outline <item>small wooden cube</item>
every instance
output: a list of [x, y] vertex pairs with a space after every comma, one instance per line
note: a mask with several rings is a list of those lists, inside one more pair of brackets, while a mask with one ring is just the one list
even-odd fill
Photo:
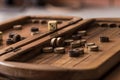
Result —
[[48, 30], [51, 31], [55, 31], [57, 28], [57, 21], [49, 21], [48, 24]]

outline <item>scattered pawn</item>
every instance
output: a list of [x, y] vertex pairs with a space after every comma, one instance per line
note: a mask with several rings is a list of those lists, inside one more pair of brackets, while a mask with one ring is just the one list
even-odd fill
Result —
[[7, 37], [9, 37], [6, 41], [7, 46], [8, 45], [11, 45], [12, 44], [20, 41], [24, 39], [25, 39], [25, 37], [21, 37], [21, 35], [13, 33], [9, 33], [9, 36]]
[[21, 36], [19, 34], [15, 34], [13, 37], [13, 40], [15, 43], [21, 41]]
[[77, 41], [73, 41], [71, 44], [71, 48], [77, 48], [81, 46], [81, 41], [79, 40], [75, 40]]
[[87, 41], [86, 39], [81, 39], [81, 43], [80, 44], [81, 46], [85, 46], [85, 45]]
[[52, 53], [53, 51], [53, 47], [45, 47], [41, 50], [45, 53]]
[[56, 47], [54, 50], [54, 52], [60, 54], [64, 54], [65, 52], [65, 47]]
[[87, 47], [93, 46], [96, 44], [94, 43], [87, 43], [86, 42], [85, 47], [89, 48]]
[[75, 40], [71, 39], [67, 39], [64, 41], [66, 46], [68, 46]]
[[75, 40], [79, 40], [83, 37], [79, 34], [75, 34], [77, 35], [72, 35], [72, 38]]
[[16, 34], [12, 32], [10, 33], [9, 34], [9, 38], [14, 38], [12, 37]]
[[87, 31], [83, 30], [79, 31], [78, 30], [78, 34], [82, 36], [86, 36], [87, 35]]
[[13, 44], [14, 42], [12, 38], [8, 38], [6, 41], [6, 44], [9, 45]]
[[47, 24], [47, 20], [40, 20], [39, 22], [42, 24]]
[[36, 27], [32, 27], [31, 30], [31, 32], [38, 32], [39, 30], [40, 29]]
[[62, 37], [58, 37], [56, 41], [56, 46], [61, 47], [65, 46], [64, 45], [64, 39]]
[[94, 46], [89, 46], [89, 48], [87, 48], [91, 51], [98, 51], [99, 49], [100, 48], [96, 45], [92, 45]]
[[32, 27], [31, 30], [31, 35], [34, 35], [39, 33], [39, 28], [35, 27]]
[[72, 57], [79, 57], [79, 56], [84, 54], [84, 49], [82, 48], [77, 48], [75, 49], [69, 50], [69, 56]]
[[57, 38], [52, 38], [50, 42], [50, 44], [51, 46], [56, 47], [56, 44]]
[[100, 38], [100, 42], [109, 42], [109, 37], [103, 36], [101, 37]]
[[13, 29], [18, 30], [22, 30], [22, 25], [17, 25], [13, 26]]
[[63, 47], [65, 45], [64, 40], [62, 37], [57, 37], [59, 38], [52, 38], [50, 42], [50, 45], [54, 47]]

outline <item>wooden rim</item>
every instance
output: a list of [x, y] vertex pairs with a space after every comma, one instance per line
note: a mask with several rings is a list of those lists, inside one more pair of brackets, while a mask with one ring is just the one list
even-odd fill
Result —
[[[36, 65], [23, 63], [19, 63], [19, 64], [15, 62], [10, 62], [4, 61], [6, 62], [0, 62], [0, 64], [1, 68], [0, 66], [1, 73], [9, 76], [20, 77], [28, 78], [32, 78], [36, 77], [39, 78], [40, 76], [39, 74], [49, 74], [50, 75], [51, 73], [51, 77], [53, 75], [59, 74], [59, 71], [61, 73], [62, 72], [66, 72], [69, 70], [62, 68], [54, 67], [54, 66], [40, 65]], [[40, 77], [46, 77], [46, 75], [44, 75]], [[17, 71], [18, 73], [19, 74], [16, 73]]]

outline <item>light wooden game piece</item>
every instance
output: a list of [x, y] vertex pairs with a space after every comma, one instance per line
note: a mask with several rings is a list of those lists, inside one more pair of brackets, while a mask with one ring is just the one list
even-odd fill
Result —
[[62, 37], [58, 37], [56, 43], [57, 46], [59, 47], [63, 47], [64, 45], [64, 39]]
[[96, 45], [92, 45], [94, 46], [90, 46], [89, 49], [91, 51], [98, 51], [99, 49], [100, 48]]
[[50, 42], [50, 44], [51, 46], [56, 47], [56, 44], [57, 38], [52, 38]]
[[83, 30], [79, 31], [78, 30], [78, 34], [80, 34], [82, 36], [86, 36], [87, 35], [87, 31]]
[[44, 53], [52, 53], [53, 51], [53, 47], [44, 47], [43, 50]]
[[89, 48], [87, 47], [93, 46], [96, 44], [94, 43], [87, 43], [86, 42], [85, 47]]
[[64, 54], [65, 52], [65, 47], [56, 47], [54, 50], [54, 52], [60, 54]]
[[16, 25], [12, 27], [14, 28], [13, 29], [17, 30], [21, 30], [22, 29], [22, 25]]

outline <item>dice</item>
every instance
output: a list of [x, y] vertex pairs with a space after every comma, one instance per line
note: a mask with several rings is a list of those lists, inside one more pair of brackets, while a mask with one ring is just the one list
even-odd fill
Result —
[[57, 28], [57, 21], [49, 21], [48, 24], [48, 30], [51, 31], [55, 31]]

